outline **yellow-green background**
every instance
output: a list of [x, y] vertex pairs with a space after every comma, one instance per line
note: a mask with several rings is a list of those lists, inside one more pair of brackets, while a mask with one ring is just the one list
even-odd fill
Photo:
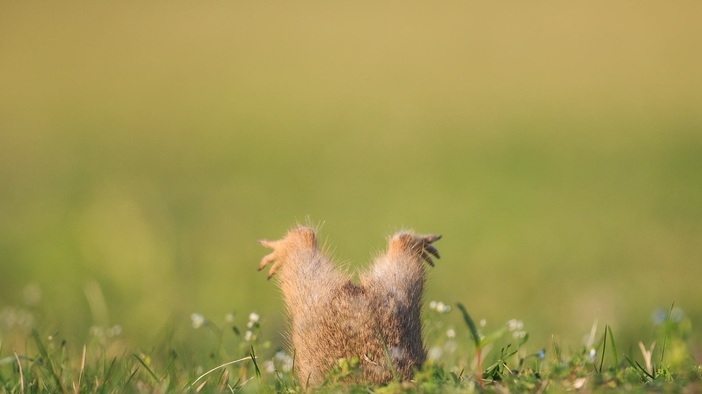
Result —
[[262, 314], [265, 338], [279, 342], [283, 307], [276, 285], [254, 269], [265, 252], [255, 240], [278, 237], [297, 222], [323, 223], [321, 234], [335, 257], [355, 272], [383, 249], [386, 236], [401, 228], [445, 234], [438, 245], [443, 257], [430, 273], [426, 299], [464, 303], [476, 319], [485, 318], [494, 327], [511, 318], [523, 319], [537, 346], [546, 346], [552, 334], [578, 345], [594, 321], [611, 324], [623, 341], [650, 338], [652, 311], [675, 304], [685, 310], [698, 329], [702, 324], [702, 3], [695, 1], [655, 2], [304, 2], [4, 2], [0, 3], [0, 308], [23, 308], [27, 286], [43, 291], [40, 305], [28, 307], [36, 316], [35, 325], [82, 340], [92, 324], [121, 325], [128, 340], [145, 345], [166, 325], [188, 326], [190, 313], [198, 312], [218, 322], [230, 311], [243, 323], [251, 310]]

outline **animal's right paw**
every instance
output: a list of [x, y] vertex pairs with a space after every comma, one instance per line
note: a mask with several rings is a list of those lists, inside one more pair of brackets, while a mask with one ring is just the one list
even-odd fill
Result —
[[394, 235], [390, 242], [390, 249], [408, 250], [433, 267], [434, 263], [431, 257], [440, 258], [439, 252], [433, 244], [436, 241], [440, 240], [442, 236], [433, 234], [427, 235], [417, 235], [410, 232], [402, 232]]
[[270, 253], [263, 257], [258, 267], [259, 271], [265, 268], [267, 265], [272, 264], [268, 273], [267, 278], [269, 279], [275, 275], [289, 255], [297, 249], [304, 248], [317, 248], [317, 243], [315, 231], [310, 227], [299, 226], [289, 231], [284, 238], [275, 241], [265, 240], [259, 240], [259, 243], [263, 246], [274, 250]]

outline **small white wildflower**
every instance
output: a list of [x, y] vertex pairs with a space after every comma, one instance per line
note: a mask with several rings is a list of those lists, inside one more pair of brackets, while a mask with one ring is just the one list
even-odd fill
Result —
[[289, 372], [292, 370], [293, 364], [293, 358], [288, 355], [288, 354], [281, 350], [276, 353], [274, 357], [277, 360], [281, 363], [281, 367], [284, 372]]
[[247, 330], [245, 334], [245, 340], [247, 341], [251, 341], [254, 336], [253, 335], [252, 331], [248, 330]]
[[521, 339], [525, 337], [526, 337], [527, 334], [526, 331], [521, 330], [517, 330], [512, 333], [513, 338], [517, 339]]
[[234, 315], [231, 313], [227, 313], [224, 318], [225, 322], [230, 324], [234, 322]]
[[252, 328], [257, 324], [259, 320], [259, 316], [257, 313], [253, 312], [249, 314], [249, 320], [247, 323], [247, 328], [251, 329]]
[[437, 346], [433, 346], [435, 347], [430, 348], [427, 354], [427, 357], [431, 360], [437, 360], [441, 358], [443, 352], [441, 348]]
[[193, 328], [197, 329], [205, 325], [206, 321], [206, 320], [203, 315], [202, 315], [198, 313], [192, 313], [191, 316], [191, 321]]
[[274, 360], [265, 360], [263, 364], [263, 369], [264, 369], [266, 373], [271, 374], [275, 372], [275, 365], [273, 361]]
[[91, 326], [89, 330], [89, 332], [92, 337], [99, 338], [104, 338], [105, 336], [105, 331], [102, 327], [98, 326]]
[[479, 323], [479, 324], [481, 327], [485, 327], [487, 323], [486, 320], [487, 319], [481, 319]]
[[436, 310], [437, 306], [437, 302], [435, 301], [431, 301], [429, 304], [429, 308], [433, 310]]
[[107, 328], [100, 326], [95, 325], [90, 327], [89, 332], [91, 336], [97, 338], [101, 339], [110, 338], [121, 335], [122, 329], [120, 325], [116, 325]]
[[35, 320], [33, 315], [30, 311], [23, 308], [5, 307], [0, 312], [0, 326], [3, 326], [7, 329], [18, 328], [26, 330], [30, 329], [34, 326]]
[[451, 328], [446, 331], [446, 334], [448, 338], [455, 338], [456, 334], [455, 330]]
[[109, 328], [105, 331], [106, 336], [109, 337], [113, 337], [121, 335], [122, 331], [122, 329], [120, 325], [114, 325], [113, 327]]
[[436, 305], [436, 311], [440, 313], [446, 313], [450, 312], [451, 308], [450, 306], [445, 304], [442, 302], [438, 302]]
[[282, 350], [279, 351], [275, 353], [274, 358], [280, 361], [285, 360], [286, 357], [288, 357], [286, 353]]
[[589, 351], [588, 358], [589, 356], [590, 361], [594, 361], [596, 357], [597, 353], [596, 349], [592, 348]]
[[522, 321], [514, 319], [512, 319], [507, 322], [507, 327], [510, 332], [520, 331], [523, 330], [524, 326]]

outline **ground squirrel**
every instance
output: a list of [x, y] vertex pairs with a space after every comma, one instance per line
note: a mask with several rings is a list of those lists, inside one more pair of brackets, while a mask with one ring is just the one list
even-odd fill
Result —
[[374, 264], [360, 276], [360, 284], [354, 283], [349, 275], [340, 271], [318, 247], [315, 229], [299, 226], [289, 231], [284, 238], [276, 241], [261, 240], [260, 244], [274, 250], [260, 261], [259, 271], [270, 264], [269, 279], [276, 274], [286, 303], [290, 321], [290, 340], [294, 353], [294, 362], [297, 375], [304, 385], [319, 386], [340, 359], [359, 360], [358, 372], [346, 380], [378, 384], [387, 383], [395, 377], [405, 380], [411, 379], [415, 370], [421, 366], [427, 354], [423, 345], [420, 313], [425, 276], [424, 262], [433, 265], [432, 257], [439, 258], [439, 253], [432, 243], [440, 239], [440, 235], [416, 235], [411, 232], [399, 232], [390, 238], [387, 252], [376, 259]]

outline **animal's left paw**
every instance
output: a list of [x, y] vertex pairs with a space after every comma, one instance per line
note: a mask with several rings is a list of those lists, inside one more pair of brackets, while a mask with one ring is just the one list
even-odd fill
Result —
[[307, 227], [299, 226], [289, 231], [284, 238], [275, 241], [267, 240], [259, 240], [260, 245], [274, 250], [272, 252], [263, 257], [258, 267], [259, 271], [263, 269], [270, 264], [271, 266], [267, 278], [273, 277], [283, 264], [287, 263], [292, 253], [293, 257], [296, 251], [307, 249], [317, 249], [317, 244], [316, 235], [314, 229]]
[[417, 235], [410, 232], [401, 232], [394, 235], [390, 242], [390, 251], [397, 250], [409, 251], [415, 254], [424, 261], [433, 267], [434, 263], [431, 257], [440, 258], [439, 252], [433, 244], [435, 242], [439, 240], [443, 236], [434, 234], [424, 235]]

